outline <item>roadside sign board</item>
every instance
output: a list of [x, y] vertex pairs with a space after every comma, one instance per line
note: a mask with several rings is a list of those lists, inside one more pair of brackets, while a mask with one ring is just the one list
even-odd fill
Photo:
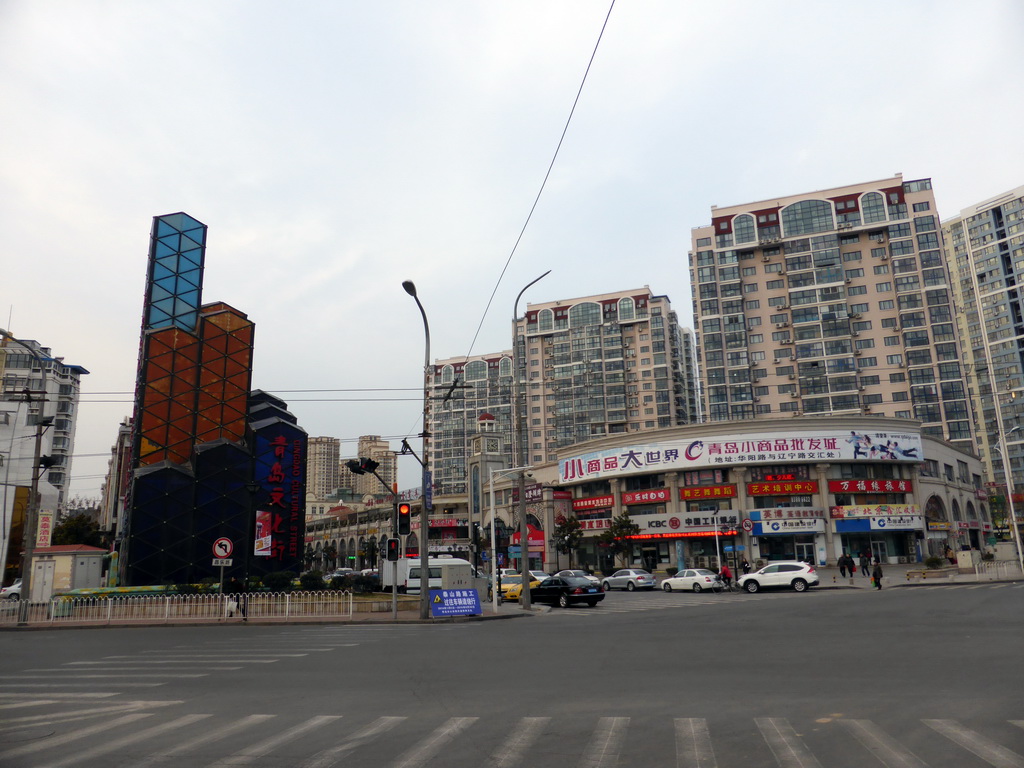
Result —
[[449, 590], [430, 590], [430, 598], [431, 616], [438, 617], [464, 615], [478, 615], [482, 613], [478, 592], [474, 589], [453, 589]]
[[225, 537], [217, 538], [213, 545], [213, 554], [215, 558], [229, 558], [233, 551], [233, 544], [232, 540]]
[[233, 558], [213, 558], [212, 565], [216, 567], [218, 566], [223, 567], [232, 566], [233, 562]]

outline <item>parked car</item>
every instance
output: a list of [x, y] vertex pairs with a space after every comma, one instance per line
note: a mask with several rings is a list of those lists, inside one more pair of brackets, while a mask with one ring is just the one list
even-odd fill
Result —
[[561, 576], [555, 575], [530, 588], [530, 598], [533, 603], [556, 605], [566, 608], [575, 603], [582, 603], [592, 607], [605, 598], [602, 587], [594, 584], [585, 577], [567, 576]]
[[737, 583], [741, 589], [745, 589], [748, 593], [755, 593], [762, 589], [775, 588], [791, 588], [798, 592], [806, 591], [809, 587], [819, 585], [819, 577], [812, 565], [798, 561], [775, 561], [757, 571], [739, 577]]
[[528, 571], [532, 578], [541, 581], [551, 577], [551, 575], [543, 571], [535, 570]]
[[583, 570], [574, 569], [561, 570], [553, 575], [557, 577], [565, 577], [584, 578], [596, 585], [600, 585], [601, 583], [600, 579], [590, 574]]
[[617, 588], [632, 591], [639, 589], [653, 589], [656, 584], [656, 578], [644, 569], [629, 569], [621, 569], [615, 572], [610, 576], [604, 578], [602, 585], [605, 591]]
[[662, 588], [665, 592], [678, 591], [687, 591], [700, 592], [706, 589], [710, 589], [717, 577], [715, 572], [705, 569], [685, 569], [662, 581]]
[[[501, 584], [501, 589], [502, 599], [508, 601], [519, 601], [522, 590], [522, 578], [518, 575], [513, 576], [508, 576], [503, 578]], [[541, 579], [530, 580], [529, 585], [531, 589], [541, 583]]]
[[19, 600], [21, 595], [22, 581], [20, 578], [14, 581], [11, 585], [0, 589], [0, 599], [4, 599]]

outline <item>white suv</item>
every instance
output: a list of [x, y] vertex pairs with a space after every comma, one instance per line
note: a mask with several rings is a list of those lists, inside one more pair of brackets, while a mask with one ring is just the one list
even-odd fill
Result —
[[741, 576], [737, 581], [738, 586], [750, 593], [755, 593], [762, 589], [771, 588], [791, 588], [798, 592], [806, 591], [809, 587], [819, 585], [819, 578], [814, 568], [806, 563], [798, 561], [775, 561], [755, 572]]

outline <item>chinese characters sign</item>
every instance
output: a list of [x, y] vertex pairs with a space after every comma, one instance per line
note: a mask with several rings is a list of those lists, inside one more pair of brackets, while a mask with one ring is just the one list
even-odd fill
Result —
[[666, 488], [641, 491], [627, 492], [622, 493], [622, 503], [627, 505], [632, 504], [654, 503], [659, 502], [666, 502], [670, 500], [669, 490]]
[[456, 589], [452, 590], [430, 590], [431, 617], [439, 617], [465, 615], [478, 615], [482, 613], [478, 592], [474, 589]]
[[747, 492], [748, 496], [795, 495], [807, 495], [817, 493], [819, 484], [815, 481], [785, 481], [783, 482], [765, 482], [751, 483], [747, 485]]
[[255, 479], [262, 486], [260, 508], [257, 513], [254, 554], [276, 562], [273, 567], [287, 570], [300, 562], [304, 523], [305, 485], [305, 435], [289, 424], [281, 423], [257, 432], [255, 450]]
[[912, 481], [908, 480], [840, 480], [828, 482], [828, 489], [830, 493], [840, 493], [844, 494], [859, 493], [912, 493]]
[[883, 504], [881, 505], [855, 506], [834, 506], [830, 508], [830, 515], [833, 519], [856, 518], [905, 515], [918, 516], [922, 515], [917, 504]]
[[650, 443], [605, 450], [562, 459], [559, 465], [560, 482], [568, 482], [658, 471], [756, 463], [776, 463], [810, 461], [836, 461], [873, 460], [921, 462], [921, 436], [914, 433], [820, 431], [780, 432], [771, 438], [760, 438], [747, 435], [725, 435], [695, 440], [681, 440]]
[[718, 486], [705, 486], [683, 487], [679, 489], [679, 499], [686, 500], [716, 498], [734, 498], [736, 495], [736, 485], [720, 485]]
[[53, 526], [54, 514], [53, 510], [40, 510], [37, 519], [37, 523], [36, 548], [45, 548], [51, 546]]

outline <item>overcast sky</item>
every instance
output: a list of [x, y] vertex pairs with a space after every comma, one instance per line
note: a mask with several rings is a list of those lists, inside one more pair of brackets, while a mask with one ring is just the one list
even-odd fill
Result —
[[[209, 226], [203, 299], [230, 303], [257, 323], [253, 384], [286, 398], [308, 434], [338, 436], [350, 453], [361, 433], [398, 437], [420, 432], [423, 333], [420, 314], [400, 282], [414, 279], [429, 318], [434, 359], [508, 349], [514, 296], [548, 268], [553, 272], [525, 295], [521, 305], [646, 286], [670, 297], [684, 325], [692, 323], [686, 258], [692, 228], [710, 223], [710, 208], [888, 177], [932, 178], [941, 218], [1024, 183], [1024, 4], [1018, 1], [703, 2], [622, 0], [614, 7], [551, 177], [486, 316], [487, 302], [540, 188], [610, 6], [608, 1], [479, 2], [440, 0], [349, 2], [0, 0], [0, 326], [92, 371], [83, 381], [71, 493], [96, 498], [118, 424], [132, 412], [149, 233], [153, 216], [183, 210]], [[419, 485], [415, 459], [399, 459], [402, 487]]]

